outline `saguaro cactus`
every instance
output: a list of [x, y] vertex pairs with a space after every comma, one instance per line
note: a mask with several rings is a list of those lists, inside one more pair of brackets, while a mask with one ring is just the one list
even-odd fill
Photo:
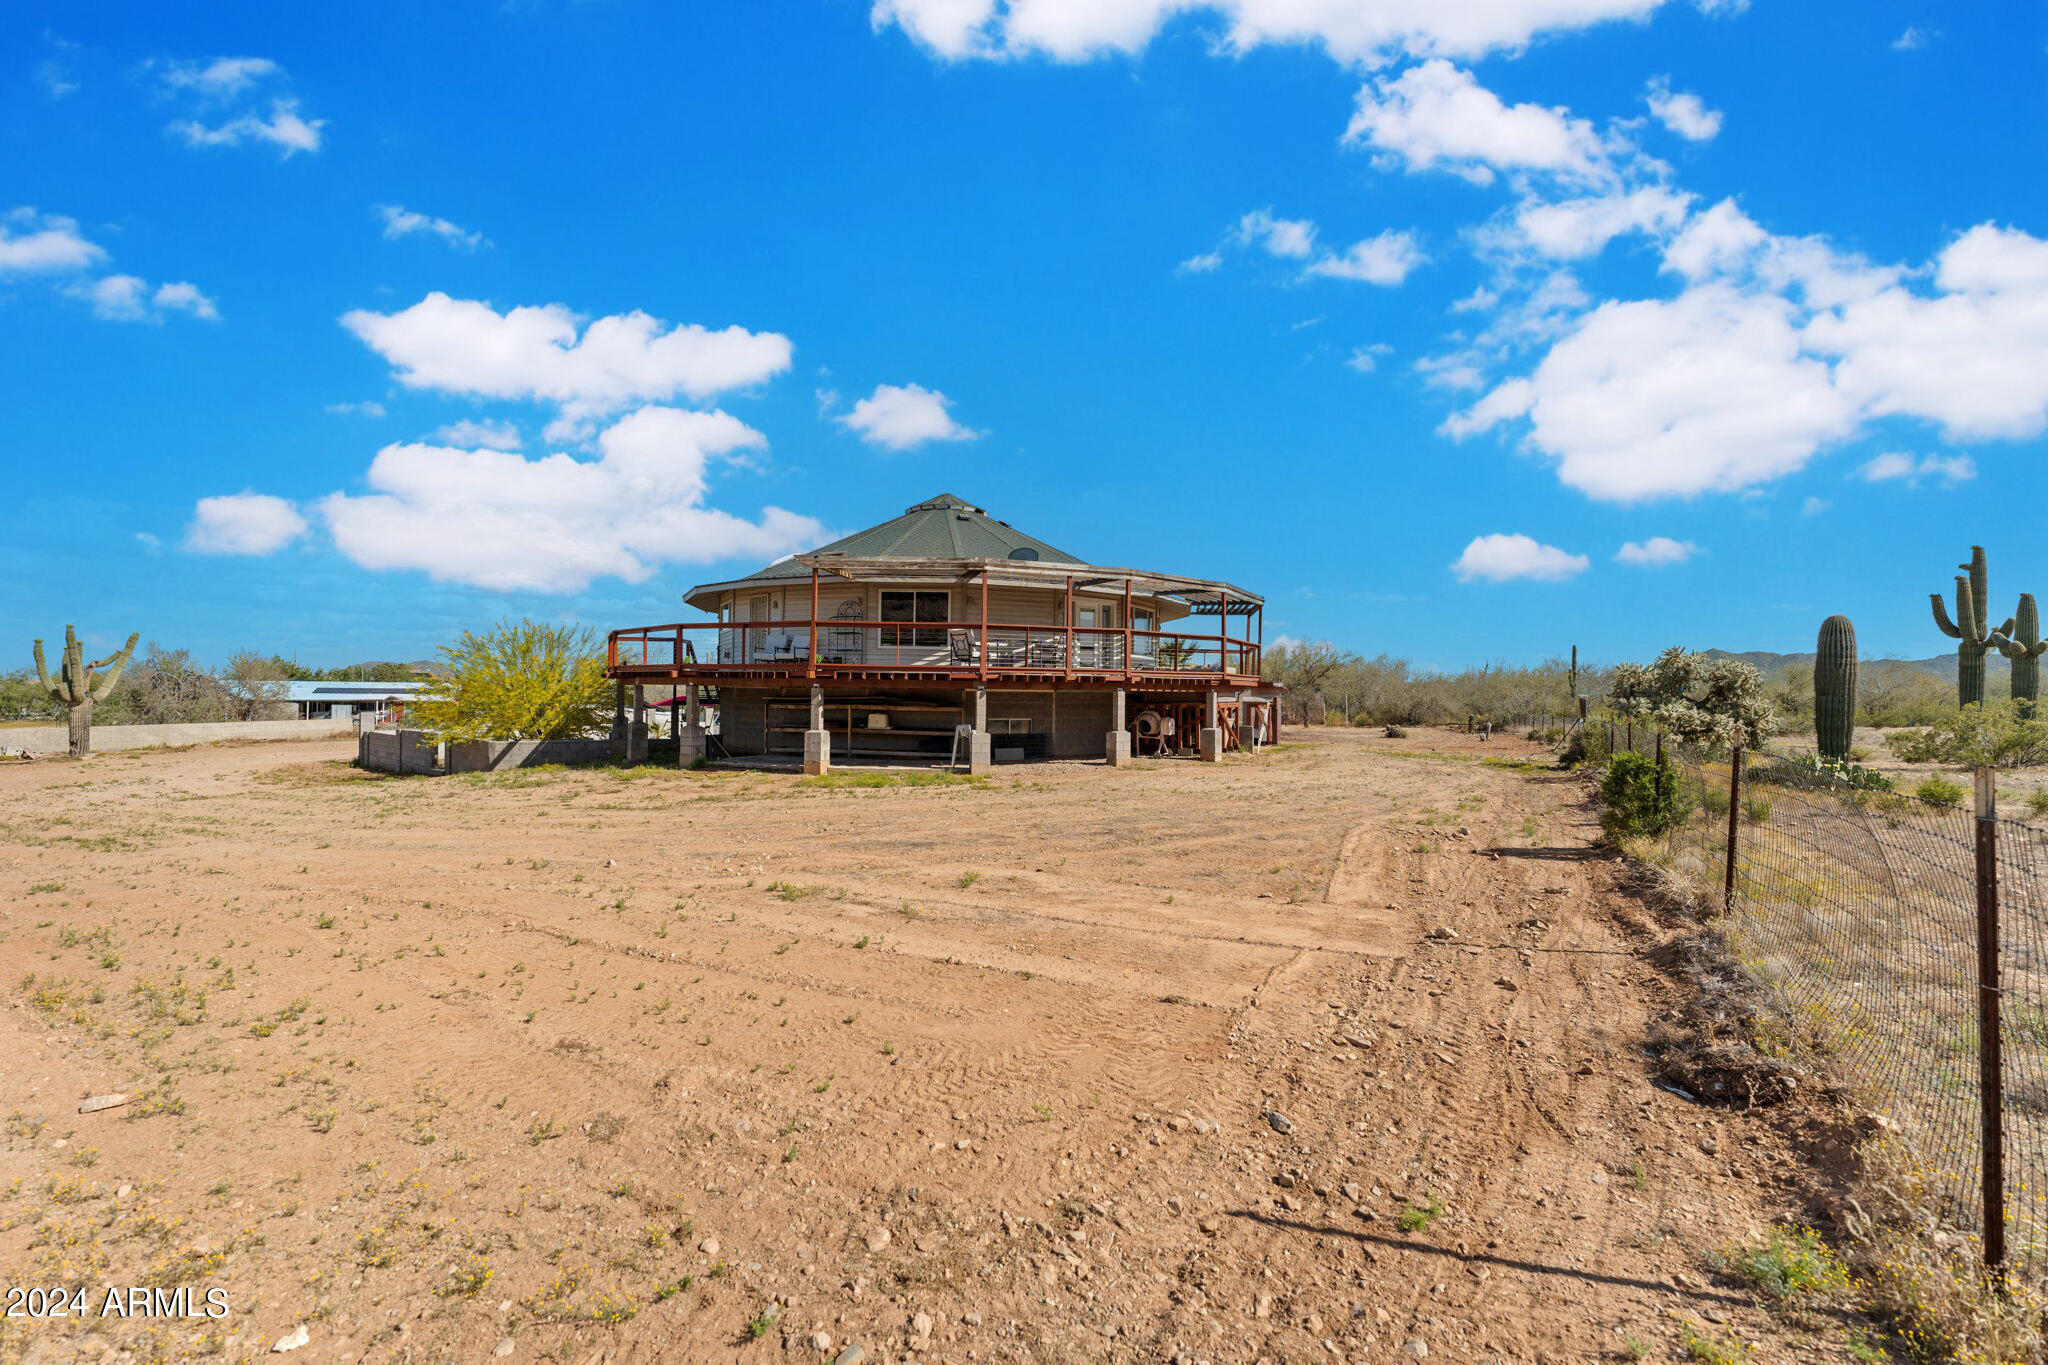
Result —
[[1855, 630], [1849, 618], [1836, 614], [1824, 620], [1819, 631], [1813, 678], [1818, 751], [1825, 758], [1847, 760], [1850, 754], [1857, 697], [1858, 667]]
[[42, 639], [34, 640], [34, 657], [41, 686], [53, 697], [68, 707], [69, 751], [73, 757], [82, 757], [90, 752], [91, 713], [96, 702], [105, 699], [119, 679], [139, 639], [139, 633], [133, 633], [119, 652], [95, 663], [84, 663], [81, 645], [72, 626], [67, 623], [65, 650], [58, 677], [54, 681], [47, 668]]
[[1965, 706], [1983, 701], [1985, 672], [1984, 657], [1995, 636], [2009, 633], [2013, 625], [2011, 618], [1999, 627], [1991, 628], [1986, 623], [1988, 592], [1985, 552], [1981, 546], [1973, 546], [1971, 561], [1958, 567], [1967, 570], [1967, 577], [1959, 574], [1955, 579], [1957, 607], [1955, 622], [1951, 620], [1940, 594], [1930, 594], [1935, 622], [1943, 633], [1958, 640], [1958, 703]]
[[2011, 696], [2031, 704], [2037, 699], [2039, 680], [2039, 657], [2048, 647], [2040, 637], [2038, 612], [2033, 594], [2020, 594], [2017, 616], [1992, 640], [2000, 652], [2011, 661]]

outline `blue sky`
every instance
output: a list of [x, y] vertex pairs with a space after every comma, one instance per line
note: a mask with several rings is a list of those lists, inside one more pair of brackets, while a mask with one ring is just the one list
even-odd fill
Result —
[[688, 617], [680, 593], [949, 491], [1091, 559], [1230, 579], [1269, 597], [1269, 629], [1450, 667], [1492, 659], [1644, 657], [1667, 644], [1805, 650], [1824, 615], [1848, 612], [1871, 655], [1942, 653], [1925, 604], [1975, 542], [1989, 546], [1997, 615], [2025, 588], [2048, 593], [2048, 546], [2026, 529], [2042, 499], [2048, 356], [2048, 26], [2040, 6], [1624, 0], [825, 0], [726, 6], [539, 0], [501, 5], [10, 6], [0, 34], [0, 446], [15, 507], [0, 545], [0, 636], [144, 637], [215, 660], [247, 647], [323, 662], [412, 657], [505, 613], [574, 619], [602, 629]]

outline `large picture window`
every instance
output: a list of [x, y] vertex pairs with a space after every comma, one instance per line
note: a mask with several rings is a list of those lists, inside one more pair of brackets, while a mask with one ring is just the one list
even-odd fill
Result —
[[905, 645], [936, 648], [947, 645], [945, 623], [949, 620], [950, 600], [947, 591], [885, 591], [880, 594], [881, 606], [880, 619], [884, 622], [929, 622], [938, 624], [928, 627], [906, 628], [886, 626], [881, 629], [881, 643], [885, 645]]

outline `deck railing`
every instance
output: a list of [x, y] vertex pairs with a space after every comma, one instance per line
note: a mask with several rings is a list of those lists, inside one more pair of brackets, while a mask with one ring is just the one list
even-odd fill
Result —
[[1257, 677], [1260, 669], [1260, 643], [1219, 633], [981, 622], [895, 622], [831, 619], [786, 621], [680, 623], [619, 630], [609, 636], [609, 666], [616, 676], [656, 672], [666, 675], [856, 676], [881, 672], [929, 672], [938, 676], [1093, 675], [1195, 675]]

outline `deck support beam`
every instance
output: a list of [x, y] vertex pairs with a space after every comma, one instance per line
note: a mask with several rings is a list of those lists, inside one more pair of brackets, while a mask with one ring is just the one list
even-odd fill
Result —
[[967, 709], [972, 718], [972, 728], [967, 737], [967, 762], [969, 775], [986, 775], [992, 770], [992, 738], [987, 728], [988, 722], [987, 712], [988, 690], [985, 684], [979, 684], [966, 692]]
[[1112, 725], [1106, 736], [1106, 758], [1110, 766], [1117, 767], [1129, 765], [1132, 756], [1131, 735], [1127, 727], [1126, 710], [1126, 689], [1118, 688], [1112, 692]]
[[830, 771], [831, 735], [825, 724], [823, 687], [814, 683], [810, 689], [810, 712], [809, 727], [804, 736], [803, 772], [807, 776], [822, 776]]
[[648, 724], [644, 685], [636, 684], [633, 689], [633, 705], [631, 722], [626, 734], [624, 762], [629, 765], [644, 763], [648, 756]]
[[1222, 732], [1220, 727], [1218, 697], [1215, 689], [1208, 689], [1204, 695], [1204, 723], [1199, 735], [1199, 758], [1205, 762], [1220, 762], [1223, 754]]
[[676, 727], [678, 768], [689, 767], [705, 758], [707, 753], [707, 735], [701, 721], [699, 689], [695, 683], [685, 684], [683, 713]]

